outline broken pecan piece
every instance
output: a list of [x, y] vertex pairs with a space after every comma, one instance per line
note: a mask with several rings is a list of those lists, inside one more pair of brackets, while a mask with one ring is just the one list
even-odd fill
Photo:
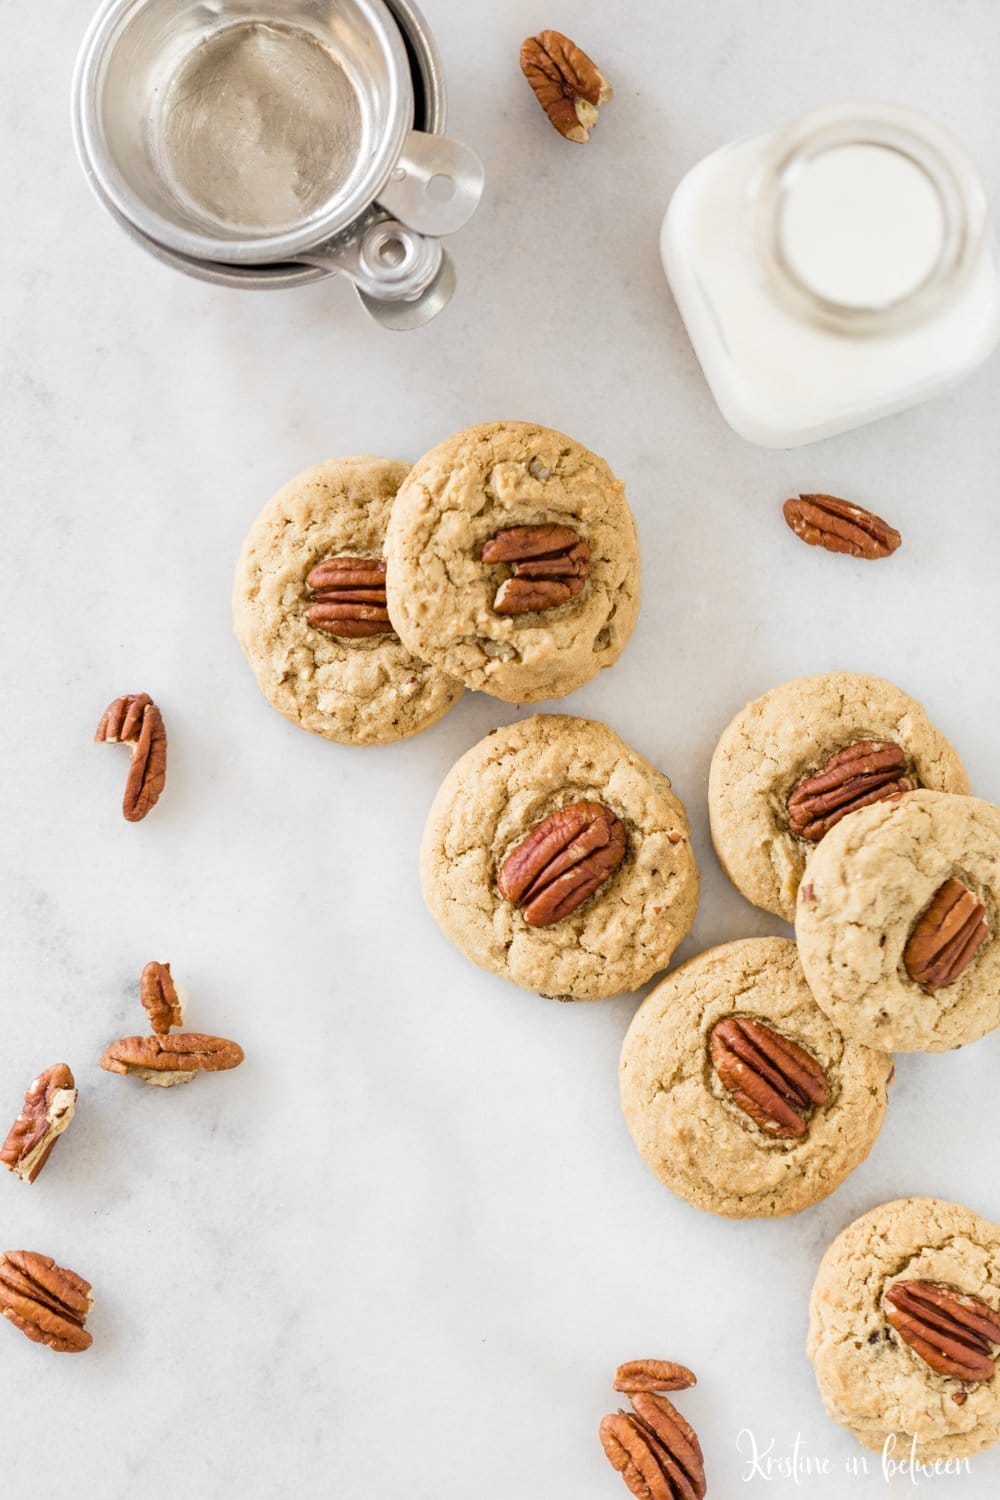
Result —
[[925, 1281], [896, 1281], [884, 1294], [886, 1319], [905, 1342], [937, 1373], [970, 1382], [991, 1380], [997, 1368], [993, 1347], [1000, 1344], [1000, 1316], [979, 1298], [961, 1294]]
[[123, 814], [127, 821], [141, 821], [159, 800], [165, 784], [167, 755], [167, 739], [161, 711], [146, 694], [124, 695], [113, 701], [103, 715], [95, 735], [95, 743], [122, 743], [132, 747], [132, 757], [123, 799]]
[[70, 1270], [57, 1266], [51, 1258], [32, 1251], [8, 1251], [0, 1256], [0, 1313], [32, 1340], [43, 1344], [57, 1352], [81, 1352], [91, 1345], [92, 1337], [83, 1326], [93, 1303], [90, 1284]]
[[563, 34], [554, 30], [544, 30], [536, 36], [527, 38], [522, 45], [520, 56], [521, 69], [551, 123], [562, 136], [575, 143], [586, 143], [598, 119], [599, 106], [613, 98], [613, 90], [589, 56]]
[[903, 961], [908, 974], [914, 982], [932, 991], [948, 987], [960, 977], [990, 934], [987, 909], [960, 880], [951, 877], [940, 887], [912, 930], [903, 951]]
[[0, 1162], [19, 1178], [30, 1183], [35, 1181], [45, 1164], [59, 1136], [67, 1128], [73, 1117], [77, 1095], [73, 1074], [65, 1063], [57, 1063], [46, 1070], [31, 1083], [25, 1095], [21, 1112], [11, 1128], [0, 1150]]
[[647, 1392], [660, 1393], [688, 1388], [697, 1384], [695, 1375], [684, 1366], [672, 1361], [646, 1359], [627, 1362], [619, 1366], [616, 1372], [613, 1387], [618, 1392], [629, 1394]]
[[159, 1035], [165, 1035], [183, 1025], [183, 1000], [172, 978], [170, 964], [152, 961], [143, 968], [140, 983], [140, 998], [154, 1032]]
[[610, 878], [623, 862], [628, 844], [623, 823], [602, 803], [589, 801], [571, 804], [547, 816], [508, 854], [499, 871], [498, 887], [502, 896], [521, 910], [528, 925], [538, 927], [551, 925], [577, 910]]
[[790, 831], [799, 838], [817, 843], [844, 817], [861, 808], [882, 800], [895, 800], [920, 785], [917, 778], [907, 773], [906, 759], [899, 747], [890, 742], [863, 741], [838, 750], [819, 769], [802, 780], [788, 799], [787, 810]]
[[150, 1084], [166, 1087], [190, 1081], [198, 1071], [213, 1072], [236, 1068], [244, 1059], [244, 1053], [237, 1043], [218, 1037], [195, 1033], [176, 1033], [170, 1035], [145, 1037], [135, 1036], [123, 1038], [107, 1048], [100, 1060], [100, 1066], [107, 1071], [124, 1075], [134, 1074]]
[[710, 1056], [717, 1074], [739, 1108], [767, 1133], [781, 1139], [802, 1137], [807, 1131], [807, 1117], [812, 1109], [826, 1104], [829, 1099], [829, 1086], [823, 1069], [809, 1053], [760, 1021], [745, 1017], [731, 1017], [720, 1021], [713, 1028], [710, 1039]]
[[784, 518], [794, 533], [809, 545], [819, 545], [832, 552], [873, 560], [889, 556], [901, 545], [902, 538], [898, 531], [872, 512], [839, 498], [824, 494], [804, 494], [787, 500], [783, 507]]
[[493, 600], [493, 608], [498, 614], [513, 615], [549, 609], [565, 603], [582, 591], [589, 572], [590, 548], [571, 527], [553, 524], [521, 526], [502, 530], [483, 546], [482, 559], [485, 564], [510, 564], [512, 576], [502, 582]]
[[388, 614], [386, 592], [386, 563], [381, 559], [344, 556], [324, 561], [313, 567], [306, 578], [306, 585], [314, 600], [306, 615], [311, 625], [331, 635], [348, 638], [362, 638], [395, 633]]
[[641, 1500], [702, 1500], [707, 1490], [703, 1453], [694, 1430], [665, 1397], [644, 1393], [633, 1397], [634, 1415], [623, 1411], [605, 1416], [600, 1425], [600, 1436], [606, 1455], [633, 1494]]

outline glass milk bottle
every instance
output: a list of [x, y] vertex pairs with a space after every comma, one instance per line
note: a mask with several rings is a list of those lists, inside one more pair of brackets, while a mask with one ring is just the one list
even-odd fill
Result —
[[676, 188], [664, 221], [660, 243], [664, 267], [699, 361], [724, 417], [739, 434], [763, 446], [796, 446], [849, 429], [917, 403], [958, 381], [988, 356], [1000, 339], [1000, 271], [996, 241], [978, 174], [961, 148], [935, 123], [910, 109], [878, 104], [852, 103], [817, 111], [791, 124], [716, 151], [693, 168]]

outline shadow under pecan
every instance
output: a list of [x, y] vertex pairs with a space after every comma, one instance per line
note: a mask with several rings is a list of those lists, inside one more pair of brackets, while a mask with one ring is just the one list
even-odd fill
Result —
[[81, 1352], [91, 1345], [92, 1337], [83, 1326], [93, 1303], [90, 1284], [73, 1272], [59, 1266], [49, 1257], [33, 1251], [7, 1251], [0, 1258], [0, 1313], [29, 1338], [58, 1352]]
[[167, 757], [167, 738], [161, 711], [147, 694], [124, 695], [113, 701], [103, 715], [95, 734], [95, 743], [121, 743], [132, 747], [132, 757], [123, 798], [123, 814], [127, 821], [141, 821], [159, 800], [165, 784]]
[[72, 1072], [66, 1063], [58, 1063], [47, 1069], [32, 1082], [25, 1095], [21, 1112], [11, 1128], [0, 1150], [0, 1162], [16, 1176], [30, 1183], [35, 1181], [45, 1165], [60, 1135], [66, 1130], [74, 1115], [77, 1093]]
[[886, 1318], [907, 1345], [937, 1373], [969, 1382], [990, 1381], [996, 1372], [995, 1348], [1000, 1344], [1000, 1315], [980, 1299], [923, 1280], [902, 1280], [894, 1283], [886, 1292], [884, 1298]]

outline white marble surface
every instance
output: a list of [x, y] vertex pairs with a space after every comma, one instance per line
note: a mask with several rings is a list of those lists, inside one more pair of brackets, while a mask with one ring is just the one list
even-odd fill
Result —
[[[699, 0], [699, 4], [426, 0], [450, 72], [452, 129], [484, 154], [489, 198], [456, 245], [462, 287], [449, 313], [418, 335], [382, 335], [333, 281], [296, 294], [239, 294], [187, 281], [143, 257], [91, 199], [71, 153], [67, 103], [70, 70], [89, 0], [4, 0], [0, 60], [4, 493], [0, 929], [3, 981], [0, 1110], [12, 1115], [28, 1078], [57, 1057], [71, 1061], [82, 1089], [78, 1118], [37, 1185], [0, 1181], [2, 1246], [43, 1249], [94, 1281], [93, 1351], [60, 1360], [0, 1326], [0, 1484], [11, 1500], [58, 1486], [94, 1500], [283, 1500], [283, 1496], [511, 1500], [625, 1495], [595, 1441], [617, 1361], [645, 1353], [683, 1358], [702, 1378], [682, 1404], [705, 1440], [713, 1496], [882, 1494], [882, 1477], [844, 1478], [855, 1443], [824, 1418], [804, 1350], [807, 1295], [822, 1248], [856, 1213], [897, 1194], [936, 1192], [998, 1218], [996, 1036], [951, 1057], [901, 1059], [889, 1119], [872, 1157], [831, 1200], [789, 1222], [729, 1224], [697, 1213], [657, 1186], [633, 1151], [617, 1110], [616, 1059], [634, 1000], [575, 1007], [549, 1004], [479, 973], [447, 947], [422, 909], [414, 857], [428, 800], [457, 754], [519, 710], [473, 696], [423, 739], [386, 750], [351, 753], [298, 733], [263, 704], [229, 630], [230, 575], [245, 526], [274, 488], [304, 465], [345, 451], [414, 456], [465, 423], [516, 414], [560, 426], [605, 454], [627, 482], [644, 543], [645, 603], [635, 640], [620, 664], [564, 705], [603, 719], [670, 773], [692, 814], [705, 894], [687, 954], [720, 940], [780, 929], [727, 886], [706, 836], [705, 777], [716, 734], [742, 700], [798, 673], [842, 667], [885, 673], [917, 693], [962, 749], [978, 792], [1000, 799], [996, 360], [949, 398], [866, 431], [792, 454], [758, 452], [727, 432], [702, 385], [657, 264], [656, 229], [672, 185], [695, 158], [738, 133], [852, 92], [924, 105], [969, 144], [1000, 204], [996, 6], [988, 0]], [[241, 1071], [165, 1094], [98, 1072], [103, 1044], [140, 1026], [135, 979], [152, 956], [170, 960], [192, 992], [191, 1022], [240, 1039], [248, 1057]], [[543, 25], [563, 26], [595, 53], [619, 91], [587, 151], [550, 135], [516, 69], [520, 38]], [[902, 526], [905, 548], [876, 569], [803, 550], [782, 527], [777, 502], [800, 488], [825, 488], [871, 502]], [[118, 815], [126, 757], [89, 741], [108, 698], [147, 689], [163, 704], [171, 737], [170, 779], [161, 807], [137, 828]], [[746, 1426], [786, 1456], [796, 1438], [832, 1466], [828, 1477], [745, 1481], [736, 1435]], [[998, 1450], [928, 1494], [986, 1500], [1000, 1484]]]

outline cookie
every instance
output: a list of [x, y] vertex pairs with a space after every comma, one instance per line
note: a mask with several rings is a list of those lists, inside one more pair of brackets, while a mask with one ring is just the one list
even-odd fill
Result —
[[700, 885], [686, 815], [668, 780], [602, 723], [568, 716], [539, 715], [493, 732], [461, 757], [443, 783], [430, 810], [421, 848], [421, 878], [427, 906], [447, 937], [475, 963], [523, 987], [551, 997], [582, 1000], [602, 998], [637, 988], [666, 965], [693, 923]]
[[512, 702], [533, 702], [570, 693], [616, 660], [634, 629], [639, 603], [639, 561], [636, 528], [622, 487], [604, 461], [564, 435], [533, 424], [508, 422], [480, 426], [458, 433], [420, 460], [400, 489], [387, 536], [389, 610], [404, 642], [414, 653], [468, 686]]
[[[233, 588], [234, 629], [266, 699], [286, 717], [306, 730], [344, 744], [375, 745], [399, 740], [427, 728], [445, 715], [463, 693], [462, 684], [414, 656], [401, 642], [388, 620], [382, 599], [381, 558], [390, 509], [409, 466], [377, 458], [347, 458], [324, 463], [301, 474], [284, 486], [257, 517], [244, 543]], [[319, 574], [313, 570], [336, 559], [354, 559], [363, 566], [352, 571], [328, 567]], [[310, 614], [327, 622], [324, 629], [311, 622]]]
[[708, 786], [712, 838], [719, 858], [731, 881], [749, 901], [792, 922], [796, 894], [809, 853], [839, 819], [858, 807], [920, 786], [940, 791], [968, 793], [969, 781], [954, 749], [929, 721], [921, 705], [892, 684], [876, 677], [840, 672], [794, 680], [771, 691], [740, 710], [724, 732], [713, 755]]
[[704, 952], [663, 979], [640, 1006], [625, 1037], [620, 1064], [621, 1101], [626, 1122], [639, 1152], [662, 1183], [698, 1208], [733, 1218], [770, 1217], [796, 1213], [830, 1194], [868, 1154], [883, 1123], [893, 1066], [888, 1056], [847, 1040], [814, 1003], [792, 941], [777, 937], [738, 940]]
[[[885, 1203], [855, 1221], [836, 1238], [823, 1257], [812, 1293], [807, 1347], [828, 1415], [851, 1430], [865, 1446], [880, 1451], [888, 1439], [897, 1459], [908, 1458], [915, 1437], [917, 1459], [927, 1462], [968, 1457], [995, 1443], [1000, 1435], [1000, 1377], [995, 1370], [1000, 1330], [1000, 1227], [959, 1205], [932, 1198], [907, 1198]], [[942, 1358], [941, 1333], [952, 1333], [951, 1360]], [[969, 1337], [973, 1319], [979, 1332]]]
[[977, 1039], [1000, 1024], [1000, 808], [978, 799], [922, 790], [854, 813], [831, 831], [811, 856], [798, 897], [796, 928], [804, 970], [818, 1003], [837, 1025], [858, 1041], [890, 1051], [943, 1051]]

